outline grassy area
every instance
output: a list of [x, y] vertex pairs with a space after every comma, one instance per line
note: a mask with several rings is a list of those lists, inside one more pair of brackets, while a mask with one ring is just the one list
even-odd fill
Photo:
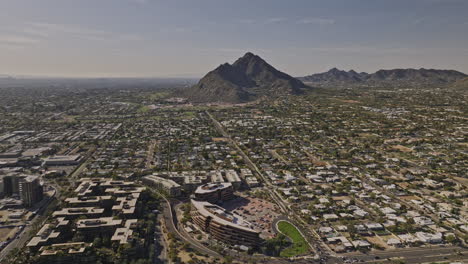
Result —
[[145, 113], [149, 111], [150, 111], [150, 110], [149, 106], [144, 105], [142, 106], [138, 109], [139, 114], [140, 113]]
[[191, 118], [196, 116], [196, 113], [193, 111], [188, 111], [184, 112], [184, 115], [187, 117]]
[[293, 244], [289, 247], [283, 250], [280, 254], [280, 256], [285, 257], [291, 257], [307, 253], [309, 251], [309, 247], [308, 244], [305, 239], [300, 233], [293, 225], [288, 222], [284, 221], [280, 221], [279, 223], [278, 221], [278, 228], [280, 232], [281, 232], [292, 240]]

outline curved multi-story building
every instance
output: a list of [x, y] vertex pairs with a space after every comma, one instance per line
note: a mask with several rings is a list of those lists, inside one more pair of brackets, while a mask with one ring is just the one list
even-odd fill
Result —
[[209, 234], [215, 239], [232, 245], [241, 245], [251, 247], [255, 247], [259, 245], [261, 241], [260, 236], [260, 232], [253, 229], [251, 224], [243, 219], [242, 217], [229, 212], [221, 207], [208, 202], [191, 200], [192, 207], [191, 212], [192, 220], [200, 229]]
[[220, 201], [225, 201], [230, 200], [234, 198], [234, 194], [233, 187], [231, 183], [209, 183], [200, 186], [196, 189], [194, 193], [196, 200], [202, 201], [206, 201], [212, 203], [217, 203]]

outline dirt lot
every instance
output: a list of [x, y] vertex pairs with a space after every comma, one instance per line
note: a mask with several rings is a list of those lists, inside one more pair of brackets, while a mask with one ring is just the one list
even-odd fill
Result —
[[416, 200], [420, 200], [422, 199], [416, 196], [402, 196], [399, 198], [407, 201]]
[[336, 100], [341, 102], [354, 104], [359, 103], [360, 103], [360, 101], [352, 100], [346, 100], [340, 99], [336, 99]]
[[8, 219], [8, 211], [6, 211], [0, 210], [0, 221], [7, 221]]
[[413, 152], [413, 149], [400, 145], [397, 145], [392, 147], [394, 150], [402, 151], [400, 152], [405, 152], [410, 153], [408, 152]]
[[0, 242], [3, 242], [7, 240], [7, 238], [12, 238], [14, 235], [18, 230], [18, 228], [0, 228]]
[[227, 142], [227, 139], [223, 137], [219, 137], [215, 138], [215, 137], [211, 139], [215, 142]]
[[467, 187], [468, 187], [468, 180], [467, 178], [457, 177], [453, 177], [454, 179], [462, 184]]
[[337, 197], [333, 197], [331, 198], [335, 201], [352, 200], [353, 199], [349, 196], [338, 196]]
[[191, 255], [192, 254], [185, 251], [179, 251], [178, 255], [181, 259], [183, 264], [184, 263], [189, 263], [189, 261], [194, 260], [200, 260], [208, 262], [208, 263], [212, 261], [214, 259], [201, 256], [195, 254]]
[[373, 236], [371, 237], [366, 237], [366, 239], [369, 243], [378, 245], [386, 249], [390, 247], [379, 237], [377, 236]]

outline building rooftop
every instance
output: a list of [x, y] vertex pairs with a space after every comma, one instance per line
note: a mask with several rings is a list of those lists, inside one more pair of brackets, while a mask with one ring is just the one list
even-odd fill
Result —
[[80, 207], [76, 208], [64, 208], [61, 210], [55, 211], [53, 214], [54, 217], [61, 216], [65, 216], [84, 215], [99, 215], [103, 213], [104, 209], [103, 208], [89, 207]]
[[81, 155], [56, 155], [44, 159], [44, 161], [49, 162], [61, 162], [78, 161], [81, 157]]
[[192, 205], [196, 208], [199, 213], [205, 216], [209, 216], [213, 218], [217, 222], [222, 224], [227, 225], [240, 229], [251, 232], [261, 233], [251, 228], [252, 224], [245, 220], [240, 216], [236, 214], [232, 213], [221, 207], [207, 202], [191, 200]]
[[107, 193], [111, 193], [115, 195], [124, 195], [138, 193], [143, 192], [145, 189], [145, 187], [127, 187], [124, 186], [120, 187], [108, 188], [104, 191]]
[[113, 220], [113, 217], [101, 217], [103, 218], [88, 219], [78, 220], [76, 223], [77, 228], [80, 229], [96, 228], [97, 227], [116, 226], [121, 225], [122, 221], [123, 220], [117, 219]]
[[73, 204], [87, 203], [91, 203], [95, 202], [96, 203], [105, 200], [110, 200], [112, 196], [108, 195], [106, 196], [84, 196], [67, 198], [65, 201], [68, 203]]
[[112, 207], [113, 212], [114, 211], [120, 211], [124, 214], [133, 214], [135, 211], [137, 202], [140, 195], [140, 193], [132, 193], [124, 197], [120, 197], [116, 199], [117, 204]]
[[29, 247], [35, 247], [45, 243], [51, 239], [53, 239], [57, 238], [60, 234], [60, 232], [56, 232], [51, 224], [45, 224], [38, 232], [29, 242], [27, 245]]
[[61, 253], [76, 254], [84, 253], [86, 249], [87, 248], [92, 246], [92, 243], [78, 242], [74, 242], [76, 243], [69, 243], [53, 244], [49, 246], [44, 246], [40, 248], [41, 254], [41, 256], [52, 256], [56, 255], [61, 252]]
[[128, 242], [131, 237], [133, 233], [132, 229], [136, 227], [137, 219], [130, 219], [125, 222], [125, 226], [120, 228], [117, 228], [114, 234], [111, 239], [111, 241], [119, 241], [119, 244], [124, 244], [128, 243]]
[[210, 183], [199, 186], [196, 190], [195, 193], [200, 193], [198, 194], [214, 192], [215, 191], [225, 189], [233, 186], [232, 185], [232, 184], [228, 182], [224, 182], [222, 183]]
[[144, 179], [151, 181], [152, 181], [155, 183], [159, 183], [163, 185], [164, 187], [169, 188], [176, 188], [180, 187], [180, 185], [174, 181], [169, 179], [164, 178], [153, 175], [148, 175], [150, 176], [145, 176]]
[[28, 175], [29, 176], [25, 176], [22, 180], [25, 182], [28, 182], [29, 183], [39, 179], [39, 177], [38, 176]]
[[241, 180], [239, 176], [235, 170], [227, 170], [226, 173], [226, 177], [229, 183], [230, 182], [241, 182]]

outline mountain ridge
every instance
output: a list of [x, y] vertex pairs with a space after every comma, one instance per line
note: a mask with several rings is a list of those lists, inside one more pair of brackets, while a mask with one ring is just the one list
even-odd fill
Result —
[[385, 69], [379, 70], [373, 73], [368, 73], [364, 72], [358, 73], [353, 70], [348, 71], [340, 70], [336, 68], [333, 68], [326, 72], [314, 74], [297, 78], [305, 82], [306, 82], [324, 86], [341, 84], [360, 85], [410, 85], [443, 85], [450, 84], [467, 77], [468, 75], [458, 71], [452, 70], [427, 69], [423, 68], [417, 69], [410, 68], [404, 69], [400, 68], [394, 69]]
[[301, 94], [304, 89], [308, 88], [304, 83], [289, 75], [276, 69], [260, 57], [248, 51], [244, 56], [238, 59], [232, 64], [226, 63], [222, 64], [213, 70], [209, 72], [195, 85], [183, 92], [183, 96], [187, 97], [190, 101], [198, 103], [242, 103], [251, 101], [259, 98], [263, 96], [279, 96], [289, 94]]

